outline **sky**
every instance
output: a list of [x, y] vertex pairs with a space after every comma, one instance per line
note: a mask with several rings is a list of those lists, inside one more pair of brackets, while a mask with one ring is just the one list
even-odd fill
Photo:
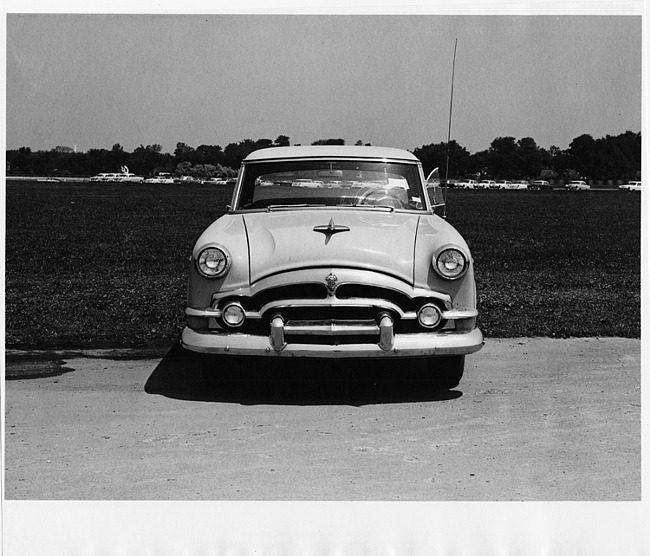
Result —
[[567, 148], [573, 139], [585, 133], [597, 138], [642, 129], [642, 21], [639, 15], [465, 15], [400, 12], [388, 14], [358, 13], [282, 14], [260, 13], [160, 14], [8, 13], [6, 25], [6, 146], [10, 149], [26, 146], [38, 151], [65, 145], [83, 151], [120, 144], [129, 152], [140, 145], [161, 144], [163, 152], [173, 152], [179, 141], [195, 148], [202, 144], [223, 146], [246, 139], [289, 137], [292, 144], [309, 144], [319, 139], [336, 138], [412, 150], [424, 145], [448, 140], [452, 78], [454, 69], [451, 138], [472, 153], [485, 150], [496, 137], [532, 138], [542, 147]]

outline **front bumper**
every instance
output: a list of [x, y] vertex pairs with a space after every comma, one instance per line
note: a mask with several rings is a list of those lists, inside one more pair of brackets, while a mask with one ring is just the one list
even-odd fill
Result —
[[197, 353], [213, 355], [235, 355], [281, 357], [344, 358], [374, 357], [381, 358], [398, 358], [432, 356], [464, 355], [473, 353], [481, 349], [484, 343], [482, 332], [477, 328], [466, 332], [448, 331], [401, 334], [394, 335], [388, 345], [386, 338], [380, 338], [380, 343], [341, 344], [335, 345], [316, 343], [297, 343], [285, 342], [279, 346], [277, 335], [264, 336], [239, 333], [229, 333], [210, 331], [197, 331], [186, 327], [182, 334], [181, 343], [184, 348]]

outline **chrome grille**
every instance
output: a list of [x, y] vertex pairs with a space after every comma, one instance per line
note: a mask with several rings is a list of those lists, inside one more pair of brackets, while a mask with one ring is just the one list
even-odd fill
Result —
[[253, 304], [258, 311], [269, 303], [280, 300], [293, 300], [326, 299], [328, 295], [327, 289], [324, 284], [314, 283], [301, 283], [281, 286], [267, 289], [256, 294], [252, 299]]
[[377, 310], [390, 310], [394, 312], [405, 312], [414, 310], [416, 303], [404, 293], [392, 289], [371, 285], [344, 283], [335, 288], [334, 294], [330, 296], [325, 284], [317, 283], [300, 283], [266, 289], [254, 295], [250, 300], [249, 308], [262, 312], [268, 310], [269, 305], [274, 308], [278, 306], [287, 307], [299, 313], [295, 318], [370, 318], [366, 316], [359, 316], [359, 310], [374, 316]]
[[[246, 311], [247, 322], [237, 331], [265, 335], [275, 319], [279, 318], [282, 323], [283, 333], [294, 342], [303, 343], [308, 339], [312, 340], [316, 337], [326, 337], [326, 342], [335, 344], [348, 341], [353, 337], [360, 343], [379, 341], [379, 323], [387, 316], [391, 323], [391, 333], [411, 333], [424, 331], [417, 321], [417, 312], [424, 303], [436, 303], [443, 312], [446, 308], [444, 302], [434, 295], [422, 296], [423, 290], [417, 291], [421, 295], [411, 298], [407, 293], [396, 288], [360, 282], [343, 281], [334, 287], [323, 282], [298, 282], [272, 286], [257, 292], [251, 296], [230, 296], [219, 299], [215, 308], [220, 310], [233, 300], [239, 302]], [[438, 328], [444, 327], [447, 323], [443, 320]]]
[[411, 306], [412, 302], [411, 298], [403, 293], [398, 291], [373, 285], [344, 283], [337, 287], [335, 294], [337, 298], [342, 299], [357, 299], [355, 298], [386, 300], [406, 310]]

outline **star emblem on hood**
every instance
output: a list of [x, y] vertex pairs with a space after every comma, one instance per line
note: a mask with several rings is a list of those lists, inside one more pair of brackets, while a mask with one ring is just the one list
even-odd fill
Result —
[[335, 224], [332, 217], [327, 225], [321, 225], [313, 227], [313, 231], [322, 233], [328, 236], [338, 233], [343, 232], [350, 231], [350, 227]]

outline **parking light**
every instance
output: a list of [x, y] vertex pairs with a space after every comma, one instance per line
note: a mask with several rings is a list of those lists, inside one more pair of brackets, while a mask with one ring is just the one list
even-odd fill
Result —
[[230, 303], [223, 308], [222, 314], [222, 318], [225, 324], [229, 326], [234, 328], [239, 327], [244, 323], [245, 319], [245, 312], [242, 306], [238, 303]]
[[440, 322], [442, 318], [441, 311], [437, 306], [430, 304], [426, 304], [420, 308], [417, 315], [418, 321], [420, 325], [426, 328], [433, 328], [437, 326]]

